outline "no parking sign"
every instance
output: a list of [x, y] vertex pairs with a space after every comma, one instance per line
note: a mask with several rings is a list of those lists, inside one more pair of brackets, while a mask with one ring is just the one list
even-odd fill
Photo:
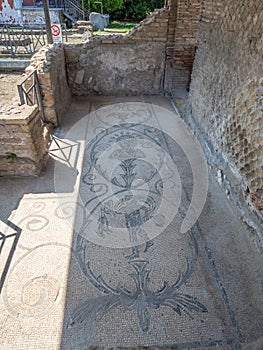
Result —
[[62, 41], [62, 32], [61, 25], [59, 24], [52, 24], [51, 26], [51, 30], [54, 44], [55, 43], [61, 43]]

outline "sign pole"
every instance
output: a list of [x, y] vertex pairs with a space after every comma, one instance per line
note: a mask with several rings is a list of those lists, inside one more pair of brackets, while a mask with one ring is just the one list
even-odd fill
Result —
[[43, 4], [45, 17], [46, 28], [47, 40], [48, 44], [53, 44], [53, 40], [51, 30], [51, 24], [49, 8], [48, 0], [43, 0]]

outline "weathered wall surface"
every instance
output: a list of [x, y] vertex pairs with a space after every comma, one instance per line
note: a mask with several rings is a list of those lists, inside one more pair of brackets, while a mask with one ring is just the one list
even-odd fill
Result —
[[[45, 20], [43, 8], [42, 9], [36, 8], [22, 8], [22, 1], [14, 0], [0, 0], [0, 23], [3, 24], [45, 24]], [[50, 9], [50, 13], [51, 23], [59, 23], [60, 19], [60, 12], [57, 10]]]
[[16, 8], [14, 3], [13, 0], [0, 0], [0, 23], [5, 23], [9, 24], [18, 23], [22, 23], [22, 19], [21, 10]]
[[179, 0], [177, 6], [177, 19], [176, 23], [174, 43], [175, 43], [174, 54], [174, 63], [173, 86], [174, 89], [183, 89], [188, 88], [190, 80], [194, 58], [197, 40], [197, 36], [200, 16], [201, 0]]
[[53, 46], [48, 45], [44, 47], [32, 57], [30, 66], [25, 70], [28, 74], [35, 69], [37, 70], [39, 82], [40, 84], [45, 116], [46, 121], [52, 123], [55, 127], [60, 123], [66, 110], [70, 104], [71, 96], [71, 92], [68, 85], [66, 71], [65, 58], [63, 46], [62, 44], [56, 44]]
[[[50, 140], [50, 133], [53, 126], [57, 126], [60, 122], [70, 102], [71, 94], [67, 82], [63, 45], [45, 46], [36, 54], [32, 57], [30, 66], [26, 68], [26, 73], [30, 73], [36, 69], [38, 74], [43, 101], [45, 119], [45, 123], [43, 124], [38, 106], [31, 107], [26, 105], [19, 106], [14, 104], [9, 106], [3, 106], [0, 110], [0, 176], [7, 175], [21, 175], [25, 176], [34, 175], [39, 175], [44, 168], [48, 157], [48, 144]], [[25, 84], [31, 84], [33, 79], [29, 77]]]
[[263, 206], [262, 198], [263, 194], [263, 49], [263, 34], [262, 30], [263, 14], [263, 0], [244, 1], [222, 0], [215, 2], [211, 0], [206, 0], [202, 12], [199, 34], [199, 47], [197, 51], [193, 70], [188, 109], [188, 115], [192, 117], [211, 143], [216, 153], [222, 155], [225, 163], [231, 167], [239, 184], [237, 190], [251, 202], [255, 208], [262, 212]]
[[[21, 12], [22, 18], [22, 22], [25, 24], [29, 24], [44, 25], [45, 23], [45, 18], [43, 9], [29, 9], [23, 8]], [[58, 10], [49, 9], [51, 23], [60, 23], [60, 11]]]
[[97, 45], [92, 43], [82, 48], [77, 47], [73, 49], [66, 48], [67, 65], [69, 81], [70, 86], [74, 95], [87, 95], [91, 94], [114, 95], [154, 94], [161, 94], [163, 89], [164, 65], [164, 44], [143, 43], [136, 45], [129, 43], [128, 44], [118, 42], [116, 43], [99, 44]]
[[9, 175], [23, 176], [34, 175], [38, 175], [44, 168], [48, 157], [47, 150], [47, 145], [49, 141], [49, 128], [42, 123], [39, 111], [37, 106], [30, 107], [26, 105], [22, 105], [24, 106], [4, 107], [0, 110], [0, 176]]
[[93, 37], [88, 43], [76, 45], [64, 45], [69, 84], [73, 95], [92, 95], [96, 94], [111, 95], [128, 95], [149, 94], [147, 95], [163, 94], [165, 63], [165, 51], [167, 36], [168, 10], [164, 9], [156, 11], [126, 36], [109, 36]]

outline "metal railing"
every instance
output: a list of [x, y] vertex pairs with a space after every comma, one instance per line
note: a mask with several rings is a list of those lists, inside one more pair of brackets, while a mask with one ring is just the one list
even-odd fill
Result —
[[[0, 28], [0, 54], [10, 56], [14, 58], [17, 56], [31, 57], [35, 53], [43, 46], [47, 44], [47, 42], [45, 26], [41, 25], [35, 26], [25, 25], [27, 26], [20, 26], [2, 25]], [[66, 25], [61, 23], [62, 30], [63, 40], [68, 41], [66, 29]]]
[[5, 25], [0, 27], [0, 46], [1, 54], [11, 55], [11, 57], [15, 57], [17, 55], [31, 56], [47, 43], [46, 40], [46, 33], [44, 28], [40, 26], [36, 27], [24, 26], [16, 27]]
[[26, 76], [26, 77], [21, 83], [17, 85], [20, 101], [21, 105], [27, 104], [28, 106], [38, 105], [41, 115], [42, 122], [46, 122], [44, 112], [40, 87], [36, 70], [33, 71], [33, 72]]
[[[5, 232], [0, 229], [0, 256], [2, 252], [6, 247], [6, 249], [4, 255], [4, 259], [1, 263], [0, 278], [0, 295], [2, 290], [2, 289], [10, 268], [14, 254], [16, 251], [19, 240], [21, 235], [22, 229], [10, 221], [8, 220], [5, 222], [1, 220], [0, 219], [1, 225], [5, 224], [10, 229], [6, 232]], [[6, 233], [9, 231], [11, 233]]]
[[88, 20], [89, 16], [89, 14], [87, 10], [82, 8], [77, 0], [64, 0], [64, 11], [70, 16], [77, 21], [78, 20]]

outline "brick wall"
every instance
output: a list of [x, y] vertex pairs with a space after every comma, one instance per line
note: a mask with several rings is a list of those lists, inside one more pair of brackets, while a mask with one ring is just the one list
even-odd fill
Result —
[[26, 105], [23, 105], [0, 110], [0, 176], [9, 175], [23, 176], [34, 175], [39, 175], [45, 166], [48, 157], [47, 152], [47, 145], [49, 141], [49, 128], [41, 122], [40, 114], [37, 106], [30, 107]]
[[177, 2], [176, 0], [174, 1], [170, 0], [168, 1], [167, 2], [167, 8], [169, 12], [167, 28], [166, 49], [166, 60], [165, 75], [165, 79], [164, 88], [165, 92], [171, 92], [173, 85], [174, 77], [173, 79], [174, 71], [174, 60], [175, 38], [175, 33], [177, 17]]
[[167, 42], [167, 26], [169, 18], [169, 10], [165, 8], [157, 9], [137, 26], [131, 30], [127, 36], [127, 38], [132, 40], [139, 41], [163, 42]]
[[[173, 18], [170, 22], [170, 30], [172, 33], [174, 28], [173, 55], [173, 69], [170, 74], [172, 83], [170, 89], [175, 91], [188, 89], [191, 75], [197, 41], [197, 35], [199, 26], [199, 22], [201, 10], [201, 0], [171, 0], [170, 7], [171, 15]], [[174, 23], [174, 9], [176, 10], [176, 20]]]
[[71, 92], [68, 85], [65, 60], [64, 49], [62, 44], [57, 44], [53, 46], [47, 45], [41, 49], [32, 57], [30, 65], [26, 70], [27, 75], [33, 70], [37, 70], [39, 82], [41, 87], [45, 117], [46, 121], [51, 123], [55, 126], [60, 124], [64, 114], [70, 103], [71, 97]]
[[263, 206], [262, 202], [263, 190], [263, 111], [263, 34], [262, 30], [263, 16], [263, 0], [248, 0], [244, 1], [222, 0], [215, 1], [207, 0], [203, 5], [198, 39], [199, 45], [195, 59], [189, 96], [188, 113], [204, 133], [214, 149], [217, 156], [221, 155], [224, 160], [218, 167], [224, 170], [227, 166], [231, 168], [237, 182], [236, 190], [259, 211], [256, 212], [262, 212]]

